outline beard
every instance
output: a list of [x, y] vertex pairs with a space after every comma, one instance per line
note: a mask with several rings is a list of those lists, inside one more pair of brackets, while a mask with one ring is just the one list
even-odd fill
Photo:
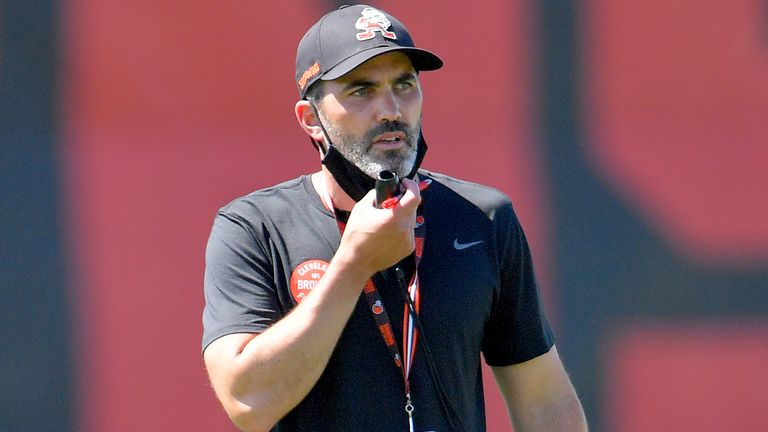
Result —
[[[382, 170], [390, 170], [402, 178], [411, 172], [417, 157], [417, 144], [421, 126], [421, 119], [413, 128], [400, 121], [386, 122], [368, 131], [362, 137], [343, 133], [340, 127], [327, 121], [327, 119], [322, 119], [330, 142], [348, 160], [369, 176], [375, 179]], [[403, 146], [397, 149], [378, 151], [374, 149], [373, 140], [376, 136], [389, 132], [401, 132], [405, 134]]]

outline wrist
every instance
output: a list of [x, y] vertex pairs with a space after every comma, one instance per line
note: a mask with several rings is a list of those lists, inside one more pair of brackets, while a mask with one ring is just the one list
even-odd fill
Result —
[[337, 253], [333, 258], [328, 269], [336, 273], [337, 277], [345, 280], [354, 285], [359, 285], [361, 289], [365, 284], [373, 275], [376, 271], [368, 268], [356, 260], [346, 254], [341, 253]]

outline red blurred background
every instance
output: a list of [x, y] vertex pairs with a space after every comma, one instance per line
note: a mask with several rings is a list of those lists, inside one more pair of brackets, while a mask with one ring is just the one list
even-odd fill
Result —
[[[569, 0], [557, 3], [490, 0], [479, 5], [385, 0], [373, 2], [406, 22], [418, 45], [434, 50], [446, 61], [443, 70], [423, 74], [425, 135], [431, 147], [423, 166], [501, 189], [511, 197], [529, 238], [560, 351], [583, 400], [593, 431], [768, 431], [768, 193], [768, 18], [764, 2]], [[4, 301], [0, 303], [0, 335], [7, 348], [0, 364], [8, 392], [0, 400], [0, 431], [36, 424], [33, 430], [130, 431], [141, 430], [233, 430], [207, 383], [200, 352], [204, 245], [216, 210], [235, 197], [318, 168], [319, 159], [293, 118], [295, 46], [305, 30], [335, 3], [330, 1], [248, 2], [132, 2], [78, 0], [69, 2], [0, 2], [0, 153], [5, 181], [2, 190]], [[498, 393], [487, 376], [489, 431], [512, 431]], [[55, 271], [43, 278], [40, 251], [48, 248]], [[39, 214], [34, 234], [18, 229], [31, 223], [18, 214]], [[61, 349], [28, 351], [30, 339]], [[44, 413], [28, 408], [45, 393]]]

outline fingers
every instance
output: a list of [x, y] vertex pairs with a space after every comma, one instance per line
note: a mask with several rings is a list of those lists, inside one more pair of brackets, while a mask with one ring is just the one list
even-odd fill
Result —
[[[402, 207], [412, 207], [412, 203], [413, 201], [417, 207], [420, 202], [420, 192], [423, 188], [421, 184], [417, 184], [415, 181], [408, 179], [403, 179], [402, 184], [404, 192], [397, 196], [385, 200], [381, 203], [380, 207], [384, 209], [392, 209], [400, 203]], [[407, 200], [403, 203], [400, 201], [405, 198]], [[405, 195], [409, 195], [408, 199]], [[417, 197], [414, 201], [413, 197]], [[367, 201], [365, 197], [363, 201]]]
[[373, 207], [377, 206], [376, 205], [376, 193], [375, 189], [371, 189], [357, 204], [362, 204], [369, 205]]
[[349, 257], [361, 268], [375, 272], [392, 265], [412, 252], [415, 247], [414, 231], [417, 209], [421, 201], [419, 186], [414, 180], [404, 179], [401, 183], [402, 195], [383, 202], [381, 209], [375, 208], [376, 194], [375, 189], [368, 192], [354, 207], [345, 227], [338, 253], [342, 253]]
[[421, 198], [420, 191], [418, 183], [410, 179], [406, 178], [402, 180], [401, 185], [406, 189], [402, 195], [399, 200], [399, 205], [405, 208], [410, 209], [415, 209], [421, 203]]

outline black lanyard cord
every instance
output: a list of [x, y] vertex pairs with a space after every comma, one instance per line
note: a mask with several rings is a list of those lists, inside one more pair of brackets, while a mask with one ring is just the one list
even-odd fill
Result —
[[410, 314], [416, 325], [419, 335], [422, 340], [420, 345], [423, 349], [432, 381], [437, 390], [441, 407], [453, 432], [466, 432], [463, 422], [448, 397], [437, 372], [434, 360], [429, 347], [425, 333], [421, 324], [421, 320], [416, 312], [415, 307], [407, 290], [404, 272], [400, 267], [396, 267], [395, 272], [398, 285], [408, 307]]

